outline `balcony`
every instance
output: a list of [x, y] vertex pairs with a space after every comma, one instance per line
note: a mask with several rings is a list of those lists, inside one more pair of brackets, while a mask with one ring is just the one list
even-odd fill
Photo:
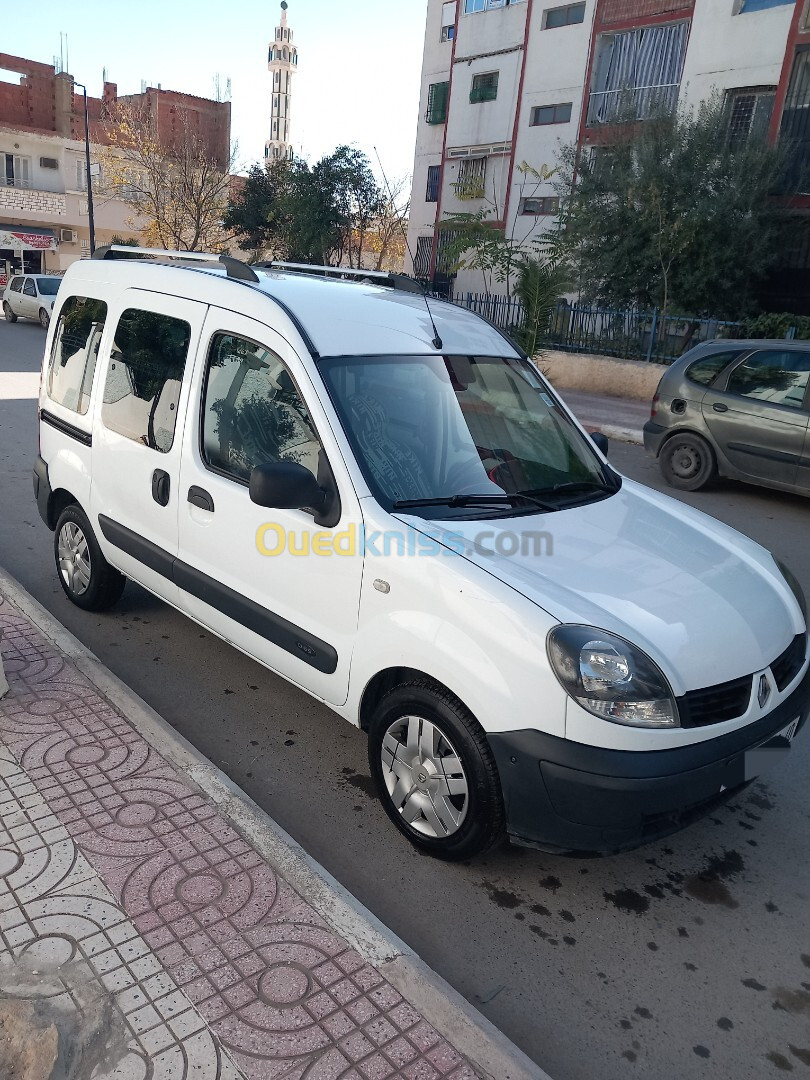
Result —
[[44, 215], [65, 215], [67, 211], [66, 196], [62, 193], [52, 192], [14, 186], [0, 185], [0, 211], [7, 213], [11, 212], [36, 217], [40, 217]]
[[589, 96], [587, 116], [587, 127], [595, 127], [615, 123], [632, 122], [648, 119], [656, 115], [671, 114], [676, 110], [680, 86], [680, 82], [657, 85], [653, 85], [602, 91], [592, 91]]

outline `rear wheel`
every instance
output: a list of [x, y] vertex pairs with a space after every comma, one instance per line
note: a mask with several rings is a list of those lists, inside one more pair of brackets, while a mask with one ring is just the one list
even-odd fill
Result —
[[660, 454], [659, 461], [661, 472], [668, 484], [681, 490], [694, 491], [703, 487], [715, 478], [717, 469], [715, 455], [709, 443], [699, 435], [689, 432], [675, 435], [666, 442]]
[[8, 302], [4, 300], [3, 305], [3, 310], [6, 321], [13, 323], [17, 321], [17, 316], [12, 310]]
[[384, 809], [398, 829], [417, 847], [434, 856], [449, 860], [463, 860], [484, 853], [504, 838], [504, 810], [498, 771], [485, 734], [475, 719], [449, 692], [427, 680], [418, 680], [392, 690], [380, 702], [372, 718], [369, 733], [369, 763]]
[[39, 321], [42, 327], [46, 329], [48, 328], [50, 320], [50, 316], [48, 311], [44, 308], [41, 308], [39, 312]]
[[120, 598], [126, 579], [104, 559], [88, 520], [82, 510], [76, 504], [66, 507], [61, 513], [57, 522], [54, 539], [55, 560], [60, 583], [67, 597], [83, 610], [100, 611], [110, 607]]

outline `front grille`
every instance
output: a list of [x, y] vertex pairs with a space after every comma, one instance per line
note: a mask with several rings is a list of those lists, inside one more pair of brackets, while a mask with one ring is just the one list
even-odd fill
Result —
[[750, 675], [724, 683], [688, 692], [677, 701], [682, 727], [698, 727], [730, 720], [739, 717], [747, 711], [751, 695], [753, 677]]
[[806, 657], [807, 638], [805, 634], [798, 634], [787, 648], [771, 665], [771, 671], [779, 691], [783, 691], [793, 680], [801, 669]]

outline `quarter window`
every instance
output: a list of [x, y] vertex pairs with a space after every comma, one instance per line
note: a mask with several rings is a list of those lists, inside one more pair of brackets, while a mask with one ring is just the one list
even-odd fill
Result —
[[300, 463], [317, 478], [321, 444], [304, 403], [282, 361], [271, 351], [247, 339], [231, 334], [221, 333], [214, 336], [210, 348], [204, 398], [202, 441], [202, 456], [209, 466], [238, 480], [248, 481], [253, 468], [261, 463], [284, 461]]
[[48, 373], [47, 389], [49, 398], [54, 402], [81, 415], [85, 415], [88, 409], [99, 347], [107, 315], [107, 305], [103, 301], [79, 296], [71, 296], [62, 307], [54, 338]]
[[711, 386], [718, 374], [722, 371], [739, 355], [739, 351], [733, 352], [721, 352], [702, 357], [687, 368], [685, 374], [691, 381], [703, 386]]
[[810, 353], [785, 350], [764, 350], [755, 353], [734, 369], [729, 377], [727, 387], [728, 392], [768, 403], [802, 409], [810, 375]]
[[191, 333], [189, 324], [183, 320], [144, 310], [131, 308], [124, 311], [115, 330], [104, 392], [101, 416], [104, 427], [162, 453], [168, 452], [173, 445], [180, 393]]

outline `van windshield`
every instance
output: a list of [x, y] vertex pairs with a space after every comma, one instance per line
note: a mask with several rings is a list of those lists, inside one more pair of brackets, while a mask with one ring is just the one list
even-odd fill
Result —
[[326, 358], [318, 365], [368, 484], [385, 509], [405, 511], [432, 518], [474, 517], [547, 511], [606, 497], [619, 489], [621, 479], [600, 461], [591, 444], [564, 413], [528, 361], [499, 357], [442, 356], [386, 357]]

